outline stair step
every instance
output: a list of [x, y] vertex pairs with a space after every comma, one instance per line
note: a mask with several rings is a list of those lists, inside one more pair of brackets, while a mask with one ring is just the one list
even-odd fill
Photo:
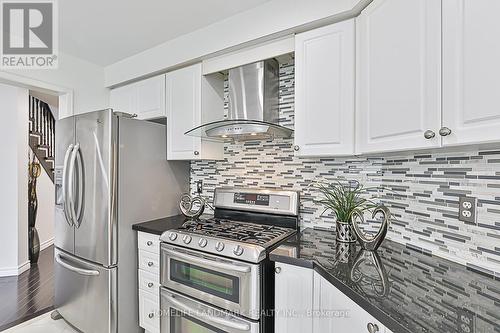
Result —
[[30, 137], [36, 139], [40, 139], [41, 137], [41, 135], [37, 133], [31, 132], [29, 134]]

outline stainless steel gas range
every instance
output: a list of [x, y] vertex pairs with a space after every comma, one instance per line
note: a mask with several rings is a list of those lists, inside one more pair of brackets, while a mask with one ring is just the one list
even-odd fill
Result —
[[274, 305], [274, 264], [268, 260], [268, 253], [283, 241], [298, 231], [298, 217], [299, 195], [294, 191], [256, 190], [229, 188], [219, 188], [215, 190], [214, 204], [215, 210], [213, 218], [186, 221], [180, 228], [163, 233], [161, 237], [161, 332], [166, 333], [214, 332], [223, 333], [263, 333], [274, 332], [274, 323], [272, 312]]

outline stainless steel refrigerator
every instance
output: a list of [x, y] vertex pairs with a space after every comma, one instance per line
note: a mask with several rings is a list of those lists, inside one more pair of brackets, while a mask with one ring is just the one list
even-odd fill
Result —
[[177, 214], [180, 194], [188, 190], [189, 178], [189, 165], [184, 162], [167, 162], [166, 157], [166, 125], [132, 119], [124, 114], [120, 114], [108, 109], [75, 116], [58, 121], [56, 125], [56, 156], [55, 175], [56, 197], [55, 238], [55, 308], [66, 321], [85, 333], [118, 332], [140, 332], [138, 321], [137, 246], [136, 236], [130, 225], [136, 223]]

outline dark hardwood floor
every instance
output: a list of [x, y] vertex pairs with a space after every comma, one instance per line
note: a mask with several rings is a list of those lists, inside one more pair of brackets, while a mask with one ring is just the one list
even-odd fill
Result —
[[0, 278], [0, 331], [1, 331], [37, 316], [48, 311], [52, 310], [54, 298], [54, 279], [53, 260], [54, 252], [53, 245], [40, 253], [38, 265], [34, 265], [27, 271], [18, 276]]

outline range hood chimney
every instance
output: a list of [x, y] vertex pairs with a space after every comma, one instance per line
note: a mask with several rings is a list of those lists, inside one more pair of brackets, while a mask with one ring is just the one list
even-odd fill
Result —
[[184, 134], [204, 137], [221, 140], [265, 140], [279, 137], [284, 138], [290, 138], [294, 130], [279, 125], [279, 67], [277, 61], [273, 59], [269, 59], [235, 68], [229, 70], [228, 80], [229, 86], [229, 110], [227, 119], [200, 125]]

